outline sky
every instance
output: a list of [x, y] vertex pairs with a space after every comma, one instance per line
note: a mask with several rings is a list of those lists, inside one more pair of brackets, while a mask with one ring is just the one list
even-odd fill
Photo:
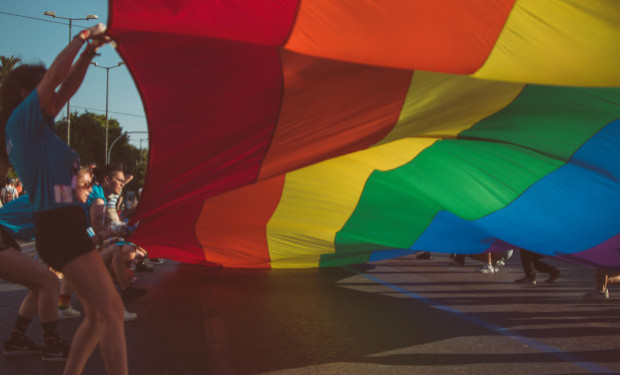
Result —
[[[45, 16], [44, 11], [54, 11], [58, 17], [75, 18], [85, 18], [88, 13], [98, 15], [98, 20], [82, 21], [72, 21], [72, 37], [85, 27], [89, 27], [98, 22], [107, 24], [108, 8], [108, 0], [2, 0], [0, 4], [0, 55], [20, 57], [24, 63], [42, 63], [48, 68], [60, 51], [65, 47], [69, 40], [69, 26], [67, 20]], [[142, 101], [127, 67], [123, 66], [109, 70], [108, 118], [117, 119], [125, 131], [147, 132], [147, 124]], [[106, 96], [106, 70], [90, 66], [82, 85], [70, 102], [72, 112], [82, 113], [87, 110], [98, 114], [105, 114]], [[100, 55], [93, 60], [101, 66], [115, 66], [123, 60], [109, 44], [99, 50]], [[137, 147], [148, 148], [148, 134], [144, 133], [129, 134], [131, 143]], [[67, 117], [65, 107], [56, 118], [57, 120]]]

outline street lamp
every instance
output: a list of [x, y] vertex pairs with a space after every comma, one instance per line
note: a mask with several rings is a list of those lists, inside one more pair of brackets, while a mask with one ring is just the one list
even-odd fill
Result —
[[125, 64], [119, 61], [117, 65], [107, 67], [105, 66], [99, 66], [97, 62], [91, 62], [92, 65], [99, 68], [106, 69], [106, 106], [105, 119], [106, 117], [105, 126], [105, 141], [104, 158], [105, 164], [109, 164], [108, 155], [108, 108], [109, 86], [109, 69], [117, 68]]
[[[69, 18], [57, 16], [54, 11], [46, 11], [43, 15], [48, 16], [55, 18], [65, 19], [69, 21], [69, 36], [68, 41], [71, 42], [72, 36], [72, 20], [87, 20], [98, 19], [98, 15], [87, 14], [85, 18]], [[70, 144], [70, 99], [67, 102], [67, 143]]]
[[148, 134], [148, 131], [129, 131], [124, 133], [123, 133], [114, 140], [110, 146], [110, 148], [108, 152], [108, 157], [107, 155], [108, 160], [111, 159], [111, 152], [113, 147], [116, 143], [117, 141], [126, 136], [128, 135], [126, 134]]

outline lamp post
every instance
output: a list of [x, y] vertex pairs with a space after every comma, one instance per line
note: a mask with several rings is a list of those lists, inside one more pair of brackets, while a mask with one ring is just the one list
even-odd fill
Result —
[[116, 143], [119, 140], [128, 134], [148, 134], [148, 131], [130, 131], [122, 134], [115, 139], [110, 146], [107, 157], [109, 161], [110, 158], [111, 160], [111, 152], [113, 147]]
[[106, 69], [106, 95], [105, 130], [105, 141], [104, 158], [105, 164], [109, 164], [108, 149], [108, 108], [109, 86], [109, 69], [117, 68], [125, 64], [122, 62], [118, 62], [118, 64], [113, 66], [99, 66], [97, 62], [91, 62], [92, 65], [99, 68]]
[[[87, 20], [98, 19], [98, 15], [87, 14], [85, 18], [70, 18], [57, 16], [54, 11], [46, 11], [43, 15], [49, 16], [55, 18], [65, 19], [69, 21], [69, 36], [68, 41], [71, 42], [72, 33], [71, 28], [72, 30], [72, 20]], [[67, 102], [67, 144], [70, 144], [70, 99]]]

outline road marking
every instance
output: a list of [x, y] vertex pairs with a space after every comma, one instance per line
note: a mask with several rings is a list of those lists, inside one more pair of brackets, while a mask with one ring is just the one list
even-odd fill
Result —
[[451, 307], [442, 304], [438, 302], [385, 281], [377, 277], [361, 272], [349, 267], [343, 267], [343, 269], [366, 278], [376, 283], [389, 288], [410, 298], [415, 299], [433, 308], [447, 312], [481, 327], [496, 333], [510, 338], [537, 350], [546, 353], [550, 354], [564, 361], [585, 369], [591, 373], [600, 374], [615, 374], [618, 372], [592, 362], [585, 361], [560, 349], [553, 347], [534, 339], [519, 334], [509, 329], [484, 320]]

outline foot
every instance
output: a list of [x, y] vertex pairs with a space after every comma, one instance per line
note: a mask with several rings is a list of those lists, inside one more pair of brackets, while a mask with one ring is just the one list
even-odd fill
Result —
[[125, 307], [124, 310], [124, 320], [125, 322], [132, 321], [137, 319], [137, 314], [135, 313], [129, 312]]
[[551, 273], [550, 274], [549, 278], [545, 280], [545, 283], [550, 284], [554, 283], [559, 277], [560, 276], [560, 272], [558, 270], [554, 270], [556, 271]]
[[147, 258], [144, 262], [147, 264], [155, 265], [159, 265], [164, 263], [164, 259], [160, 258]]
[[536, 281], [534, 277], [527, 276], [520, 279], [515, 280], [514, 282], [517, 284], [536, 285]]
[[41, 354], [41, 346], [35, 345], [28, 337], [24, 336], [20, 338], [12, 338], [4, 342], [4, 347], [3, 354], [6, 356], [13, 356], [26, 355]]
[[147, 289], [138, 288], [132, 287], [134, 286], [130, 286], [127, 288], [121, 291], [121, 297], [124, 299], [129, 299], [141, 297], [147, 293]]
[[585, 299], [592, 300], [605, 301], [609, 300], [609, 294], [608, 290], [603, 291], [595, 290], [595, 291], [584, 294], [583, 297]]
[[138, 263], [137, 265], [136, 263], [135, 270], [137, 272], [153, 272], [153, 268], [150, 266], [148, 266], [144, 263]]
[[77, 318], [81, 316], [81, 312], [77, 310], [75, 310], [71, 305], [67, 306], [67, 307], [58, 309], [58, 319], [60, 320], [64, 319]]
[[488, 274], [498, 272], [498, 270], [490, 264], [485, 264], [482, 268], [478, 269], [477, 272], [482, 273]]
[[47, 361], [51, 361], [55, 362], [66, 361], [68, 356], [70, 347], [70, 343], [61, 339], [57, 339], [53, 343], [48, 345], [44, 345], [41, 352], [41, 356], [42, 360]]

